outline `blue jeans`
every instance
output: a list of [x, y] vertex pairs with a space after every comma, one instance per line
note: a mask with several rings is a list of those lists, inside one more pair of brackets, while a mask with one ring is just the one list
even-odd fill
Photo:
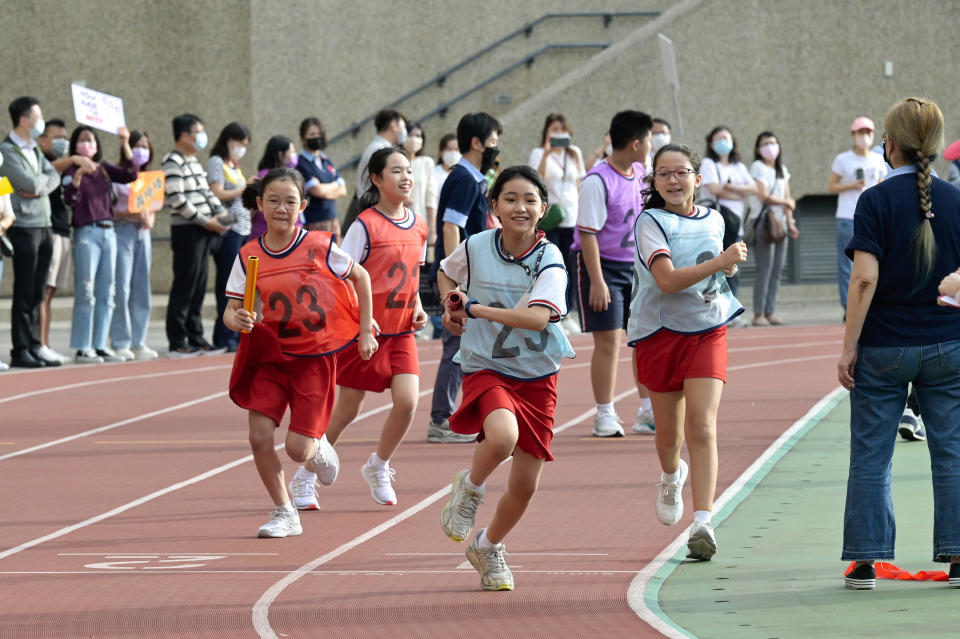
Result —
[[93, 223], [75, 229], [73, 245], [74, 269], [74, 300], [70, 346], [71, 350], [105, 349], [114, 308], [117, 238], [114, 227], [102, 228]]
[[947, 562], [951, 556], [960, 555], [960, 340], [930, 345], [902, 347], [858, 347], [858, 358], [854, 372], [855, 386], [850, 394], [850, 412], [851, 448], [844, 523], [842, 560], [889, 560], [894, 558], [896, 528], [891, 493], [891, 467], [899, 420], [906, 402], [908, 383], [913, 382], [924, 420], [931, 463], [934, 503], [934, 562]]
[[150, 273], [152, 257], [152, 250], [150, 229], [141, 229], [139, 222], [116, 222], [117, 249], [115, 305], [110, 334], [114, 349], [144, 348], [151, 309], [151, 288]]
[[456, 400], [462, 384], [462, 371], [460, 365], [452, 361], [460, 347], [460, 337], [443, 328], [441, 333], [442, 345], [442, 352], [441, 361], [437, 370], [431, 409], [431, 420], [435, 423], [441, 423], [449, 418], [453, 413], [456, 407]]
[[853, 237], [854, 231], [854, 227], [853, 220], [843, 219], [837, 219], [837, 262], [838, 288], [841, 306], [846, 310], [847, 302], [847, 297], [852, 266], [852, 261], [846, 255], [845, 250], [847, 245]]

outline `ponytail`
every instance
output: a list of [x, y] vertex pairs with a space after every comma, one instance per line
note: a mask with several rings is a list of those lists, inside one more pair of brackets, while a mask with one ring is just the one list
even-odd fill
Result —
[[252, 213], [256, 213], [258, 210], [257, 199], [260, 195], [260, 190], [258, 182], [255, 182], [247, 184], [241, 195], [241, 202], [244, 208], [248, 210]]
[[931, 172], [930, 159], [921, 152], [917, 150], [915, 163], [917, 164], [917, 185], [921, 212], [923, 218], [914, 235], [913, 244], [913, 250], [916, 274], [920, 285], [924, 284], [929, 280], [934, 267], [936, 256], [936, 243], [931, 222], [933, 216], [931, 194]]

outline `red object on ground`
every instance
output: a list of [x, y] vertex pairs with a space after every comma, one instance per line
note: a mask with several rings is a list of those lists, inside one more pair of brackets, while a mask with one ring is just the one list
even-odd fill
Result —
[[948, 146], [944, 152], [943, 156], [945, 160], [951, 161], [955, 160], [960, 159], [960, 140], [957, 140]]
[[[916, 573], [911, 573], [887, 562], [875, 562], [876, 577], [880, 579], [908, 580], [925, 581], [947, 581], [948, 577], [947, 573], [943, 571], [920, 571]], [[850, 562], [847, 569], [844, 574], [847, 575], [854, 569], [855, 562]]]

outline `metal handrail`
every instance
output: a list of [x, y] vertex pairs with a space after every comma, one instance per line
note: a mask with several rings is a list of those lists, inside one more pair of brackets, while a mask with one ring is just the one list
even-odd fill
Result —
[[[529, 68], [538, 56], [554, 49], [608, 48], [613, 43], [604, 42], [600, 43], [566, 43], [548, 44], [528, 54], [519, 60], [505, 67], [467, 90], [444, 102], [425, 114], [413, 120], [422, 123], [428, 119], [437, 115], [444, 117], [447, 113], [450, 106], [476, 92], [519, 67], [525, 65]], [[358, 164], [362, 154], [357, 154], [345, 162], [337, 166], [338, 172]]]
[[[656, 17], [660, 15], [660, 11], [618, 11], [616, 12], [590, 12], [548, 13], [524, 25], [470, 56], [451, 67], [441, 72], [423, 84], [385, 105], [391, 107], [395, 107], [403, 102], [435, 85], [442, 87], [451, 74], [461, 69], [507, 42], [521, 35], [529, 38], [535, 27], [546, 20], [554, 19], [583, 18], [598, 17], [603, 18], [604, 28], [608, 27], [615, 17]], [[332, 144], [349, 135], [356, 137], [364, 125], [374, 120], [376, 116], [376, 112], [361, 119], [328, 139], [328, 144]]]

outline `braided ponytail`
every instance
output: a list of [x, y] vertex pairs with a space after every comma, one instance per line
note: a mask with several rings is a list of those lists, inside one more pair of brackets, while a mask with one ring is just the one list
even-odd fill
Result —
[[923, 214], [923, 218], [915, 233], [913, 247], [915, 266], [915, 271], [921, 283], [926, 283], [933, 271], [936, 255], [936, 243], [931, 222], [934, 215], [932, 211], [931, 188], [931, 172], [930, 159], [920, 151], [916, 151], [917, 177], [917, 184], [921, 213]]

